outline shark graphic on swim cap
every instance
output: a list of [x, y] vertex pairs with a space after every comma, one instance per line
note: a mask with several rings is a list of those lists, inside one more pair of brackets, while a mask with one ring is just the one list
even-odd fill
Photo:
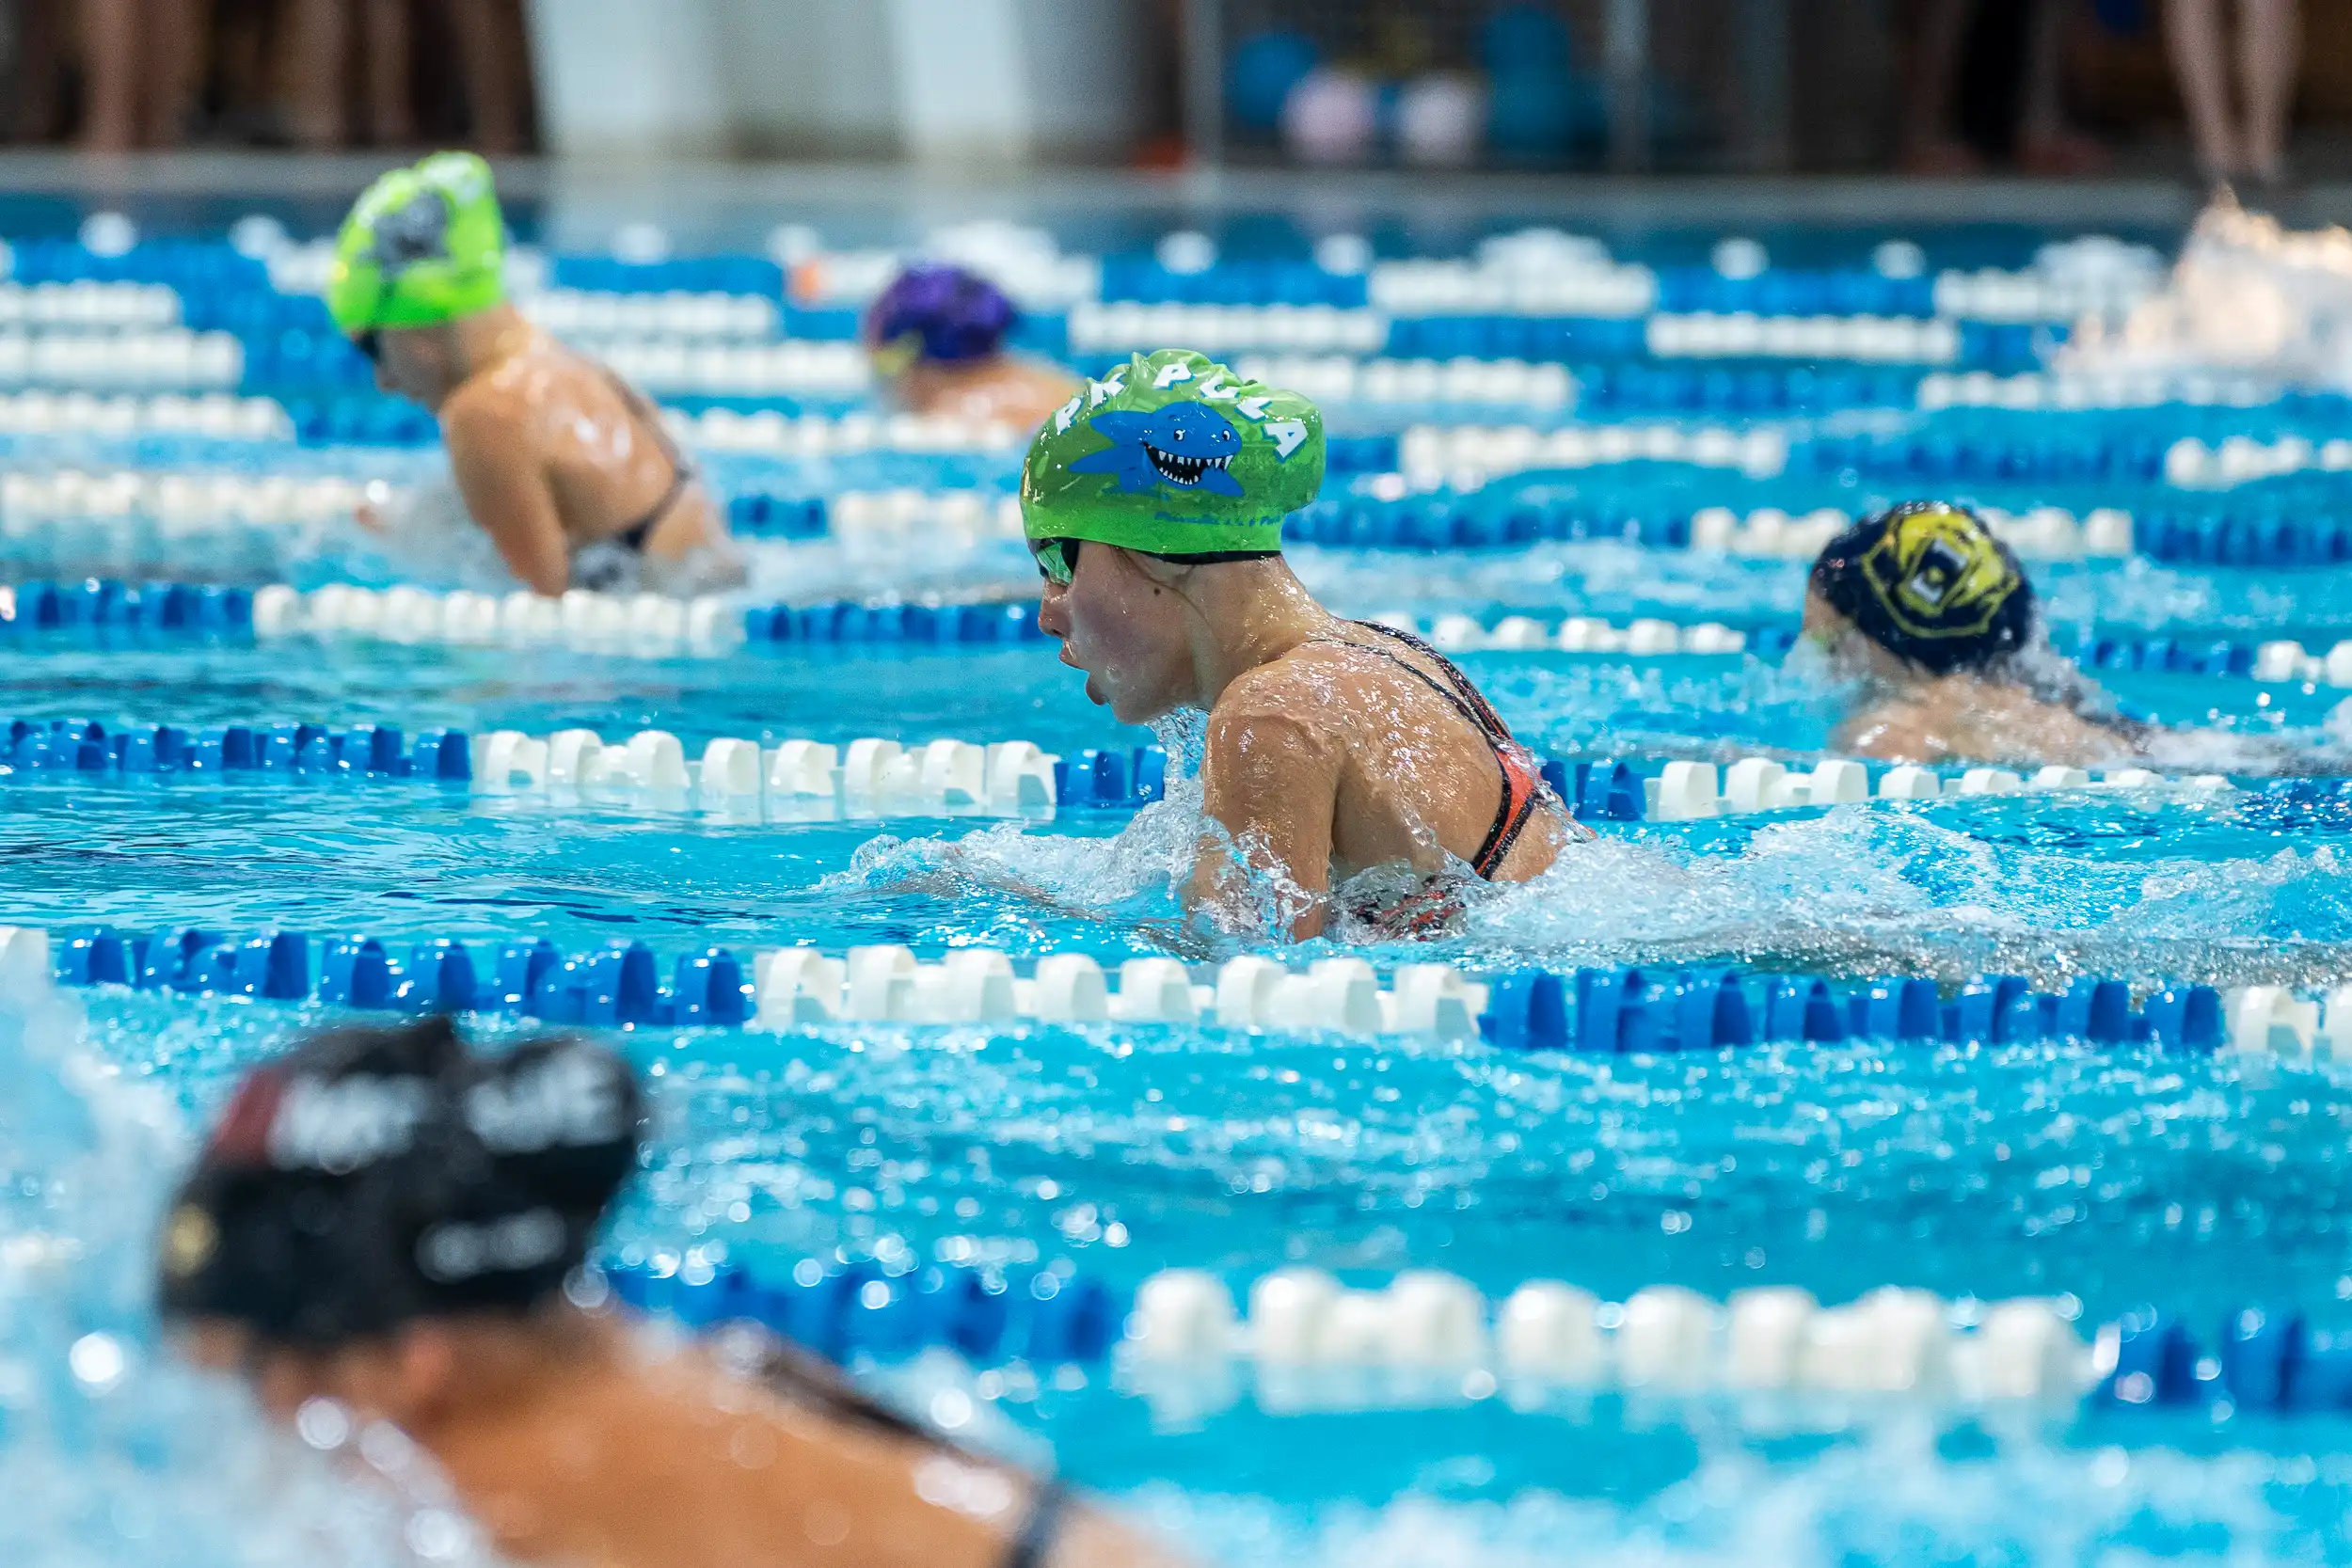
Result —
[[2026, 644], [2033, 632], [2035, 595], [2014, 555], [1970, 508], [1953, 503], [1925, 500], [1899, 505], [1860, 522], [1826, 546], [1811, 571], [1811, 587], [1866, 635], [1898, 656], [1938, 673], [1983, 665]]
[[378, 328], [437, 325], [488, 309], [503, 297], [504, 227], [489, 166], [474, 153], [442, 152], [382, 176], [359, 198], [342, 228], [325, 297], [336, 325], [349, 337]]
[[1023, 471], [1022, 506], [1027, 537], [1079, 539], [1174, 557], [1279, 550], [1282, 519], [1316, 498], [1325, 470], [1325, 439], [1319, 409], [1307, 398], [1249, 381], [1195, 351], [1163, 350], [1132, 360], [1089, 385], [1047, 420], [1033, 441]]

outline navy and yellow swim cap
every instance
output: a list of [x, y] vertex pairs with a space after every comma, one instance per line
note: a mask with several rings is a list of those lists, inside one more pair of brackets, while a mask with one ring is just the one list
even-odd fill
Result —
[[1856, 524], [1827, 545], [1813, 565], [1808, 586], [1865, 636], [1896, 656], [1937, 674], [1981, 668], [2026, 646], [2035, 632], [2035, 595], [2014, 555], [1972, 510], [1955, 503], [1924, 500], [1899, 504]]

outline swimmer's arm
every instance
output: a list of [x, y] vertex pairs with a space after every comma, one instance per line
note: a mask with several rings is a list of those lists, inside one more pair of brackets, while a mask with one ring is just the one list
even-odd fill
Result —
[[1287, 714], [1253, 705], [1228, 711], [1222, 705], [1210, 724], [1203, 769], [1204, 813], [1226, 832], [1204, 839], [1184, 900], [1189, 909], [1207, 911], [1222, 925], [1248, 927], [1258, 925], [1261, 879], [1270, 872], [1279, 875], [1289, 895], [1275, 912], [1296, 941], [1318, 935], [1324, 930], [1342, 757], [1327, 736]]
[[532, 457], [535, 448], [528, 428], [529, 411], [485, 397], [461, 403], [454, 398], [443, 413], [444, 434], [457, 487], [476, 523], [488, 534], [512, 573], [535, 593], [550, 596], [562, 594], [570, 585], [570, 559], [556, 502], [543, 467]]

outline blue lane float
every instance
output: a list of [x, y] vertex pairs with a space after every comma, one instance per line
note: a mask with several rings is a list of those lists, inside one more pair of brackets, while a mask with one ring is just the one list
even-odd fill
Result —
[[2179, 985], [2157, 990], [2135, 1010], [2127, 982], [2082, 976], [2061, 993], [2036, 992], [2022, 976], [1981, 976], [1947, 1002], [1932, 980], [1895, 977], [1846, 982], [1806, 976], [1628, 968], [1559, 974], [1531, 969], [1495, 977], [1480, 1027], [1484, 1038], [1502, 1049], [1610, 1055], [1726, 1050], [1766, 1043], [1870, 1041], [2003, 1045], [2074, 1040], [2099, 1046], [2211, 1052], [2226, 1037], [2221, 995], [2212, 987]]
[[495, 1014], [580, 1026], [740, 1026], [755, 1015], [750, 963], [724, 947], [678, 955], [665, 971], [643, 942], [615, 942], [584, 954], [566, 954], [543, 940], [470, 943], [444, 937], [400, 944], [365, 937], [318, 939], [283, 929], [239, 935], [192, 927], [143, 937], [100, 928], [72, 937], [56, 950], [56, 979], [68, 986], [122, 985], [142, 990], [321, 1004], [367, 1010]]
[[2249, 1306], [2227, 1314], [2212, 1342], [2201, 1341], [2176, 1314], [2150, 1307], [2128, 1312], [2104, 1331], [2115, 1361], [2095, 1390], [2094, 1404], [2109, 1408], [2209, 1409], [2225, 1402], [2235, 1410], [2272, 1413], [2352, 1410], [2352, 1336], [2312, 1329], [2304, 1313], [2292, 1306]]
[[991, 645], [1042, 642], [1047, 639], [1037, 624], [1037, 601], [1009, 602], [937, 606], [903, 603], [876, 605], [847, 603], [797, 607], [785, 605], [755, 606], [744, 610], [746, 639], [754, 645], [787, 643], [838, 645], [886, 644]]
[[466, 782], [472, 777], [470, 737], [466, 731], [427, 728], [410, 737], [397, 725], [364, 725], [341, 730], [315, 723], [194, 726], [125, 724], [70, 719], [8, 721], [0, 733], [0, 760], [20, 775], [81, 780], [164, 775], [213, 778], [234, 774]]
[[237, 639], [251, 635], [253, 595], [245, 588], [167, 582], [134, 583], [94, 578], [64, 583], [34, 579], [15, 586], [8, 613], [0, 616], [0, 637], [71, 633], [78, 630], [151, 633], [168, 639]]
[[641, 1311], [670, 1317], [699, 1330], [732, 1322], [754, 1322], [802, 1348], [841, 1364], [864, 1356], [897, 1360], [934, 1347], [951, 1349], [974, 1364], [1093, 1365], [1106, 1361], [1124, 1335], [1127, 1295], [1092, 1276], [1053, 1267], [995, 1272], [939, 1264], [894, 1275], [876, 1262], [811, 1259], [780, 1268], [728, 1267], [690, 1275], [644, 1265], [609, 1264], [603, 1270], [616, 1295]]

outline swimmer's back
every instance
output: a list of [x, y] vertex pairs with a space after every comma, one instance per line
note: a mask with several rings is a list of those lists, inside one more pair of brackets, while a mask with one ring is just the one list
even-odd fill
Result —
[[1833, 737], [1835, 749], [1848, 753], [1890, 762], [1927, 765], [1962, 762], [2026, 767], [2058, 764], [2089, 768], [2140, 759], [2145, 729], [2105, 723], [2039, 696], [2017, 684], [1956, 673], [1931, 679], [1910, 692], [1879, 700], [1842, 722]]
[[604, 366], [542, 335], [530, 349], [511, 356], [456, 388], [441, 407], [441, 424], [456, 463], [472, 453], [493, 462], [511, 463], [521, 453], [536, 458], [554, 502], [566, 545], [572, 548], [621, 536], [644, 526], [641, 546], [644, 554], [673, 558], [713, 540], [722, 532], [707, 491], [684, 466], [686, 460], [659, 423], [659, 410]]
[[922, 414], [1005, 423], [1022, 431], [1033, 430], [1073, 394], [1078, 385], [1066, 372], [1012, 355], [1002, 354], [970, 364], [921, 364], [907, 372], [901, 390], [908, 408]]
[[[1295, 751], [1299, 762], [1331, 770], [1337, 780], [1330, 832], [1330, 874], [1335, 882], [1375, 866], [1406, 863], [1423, 873], [1437, 873], [1444, 863], [1428, 838], [1454, 859], [1473, 865], [1503, 816], [1506, 776], [1496, 748], [1477, 722], [1440, 694], [1447, 678], [1434, 659], [1411, 646], [1390, 647], [1380, 632], [1342, 623], [1343, 629], [1242, 674], [1227, 687], [1211, 716], [1211, 747], [1237, 744], [1246, 732], [1257, 747]], [[1553, 808], [1537, 800], [1487, 874], [1492, 881], [1521, 881], [1542, 874], [1555, 860], [1565, 831]], [[1279, 772], [1288, 759], [1277, 755], [1263, 762]]]
[[[482, 1426], [439, 1454], [510, 1560], [629, 1568], [815, 1568], [842, 1561], [894, 1568], [1171, 1568], [1178, 1560], [1089, 1508], [1061, 1503], [1037, 1518], [1041, 1491], [1025, 1478], [951, 1450], [812, 1409], [686, 1351], [646, 1355], [625, 1382], [583, 1386]], [[904, 1495], [935, 1493], [951, 1479], [969, 1506], [905, 1506]]]

